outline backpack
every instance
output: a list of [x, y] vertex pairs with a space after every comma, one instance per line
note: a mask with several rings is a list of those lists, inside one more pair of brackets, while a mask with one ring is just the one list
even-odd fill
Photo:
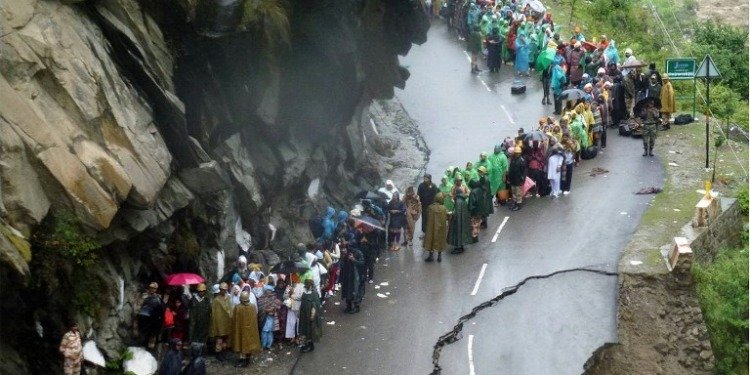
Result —
[[620, 136], [631, 136], [632, 134], [632, 130], [630, 127], [629, 123], [626, 121], [622, 121], [619, 125], [618, 131]]
[[308, 225], [311, 232], [313, 236], [313, 238], [317, 239], [323, 236], [324, 232], [325, 232], [323, 224], [323, 218], [321, 214], [315, 213], [308, 221]]
[[693, 122], [695, 120], [694, 119], [691, 115], [687, 114], [683, 114], [676, 116], [674, 122], [675, 125], [685, 125]]
[[526, 85], [523, 81], [519, 79], [515, 79], [512, 84], [511, 89], [511, 94], [516, 95], [525, 93], [526, 89]]
[[596, 157], [598, 152], [598, 148], [595, 146], [589, 146], [589, 147], [581, 151], [581, 158], [585, 160], [587, 160], [592, 159]]

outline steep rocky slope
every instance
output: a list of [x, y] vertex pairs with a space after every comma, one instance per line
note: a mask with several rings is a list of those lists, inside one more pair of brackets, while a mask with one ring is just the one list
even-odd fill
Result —
[[[375, 133], [370, 101], [392, 97], [394, 86], [403, 86], [409, 72], [398, 64], [397, 55], [407, 53], [412, 43], [424, 42], [428, 23], [413, 1], [402, 0], [299, 0], [279, 4], [289, 22], [289, 43], [275, 43], [269, 18], [255, 24], [242, 22], [245, 0], [0, 0], [0, 245], [1, 314], [0, 319], [0, 373], [48, 373], [57, 362], [55, 351], [64, 320], [76, 317], [109, 358], [134, 339], [132, 323], [141, 285], [175, 270], [196, 271], [215, 279], [238, 254], [236, 236], [249, 233], [257, 260], [267, 261], [293, 244], [307, 239], [306, 218], [325, 204], [348, 205], [354, 193], [381, 183], [381, 173], [393, 172], [382, 165], [393, 155], [394, 142]], [[410, 184], [426, 159], [421, 152], [399, 176]], [[426, 150], [416, 137], [408, 147]], [[399, 105], [392, 103], [378, 106], [380, 112]]]

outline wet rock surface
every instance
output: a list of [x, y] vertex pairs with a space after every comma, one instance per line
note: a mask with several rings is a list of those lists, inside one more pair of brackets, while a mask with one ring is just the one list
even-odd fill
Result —
[[[226, 25], [226, 33], [207, 36], [199, 31], [197, 2], [117, 0], [87, 2], [21, 0], [0, 2], [0, 217], [3, 230], [0, 277], [3, 284], [21, 283], [30, 289], [3, 290], [1, 299], [17, 303], [3, 305], [2, 315], [23, 317], [12, 327], [2, 324], [3, 341], [23, 344], [2, 347], [11, 373], [45, 373], [57, 369], [57, 346], [65, 320], [75, 317], [109, 359], [135, 339], [134, 321], [142, 286], [176, 270], [202, 273], [210, 280], [222, 272], [221, 265], [231, 266], [238, 253], [236, 227], [250, 233], [252, 250], [269, 265], [297, 242], [309, 240], [307, 217], [327, 204], [347, 207], [355, 193], [378, 186], [387, 178], [411, 184], [426, 162], [426, 146], [398, 102], [386, 100], [407, 77], [395, 54], [406, 53], [412, 43], [423, 42], [427, 26], [423, 15], [410, 1], [368, 1], [357, 7], [347, 2], [292, 2], [290, 12], [290, 48], [270, 57], [252, 29]], [[103, 246], [90, 266], [83, 268], [68, 259], [35, 248], [34, 235], [55, 212], [70, 212], [81, 225], [79, 231]], [[71, 308], [71, 298], [79, 305], [91, 302], [81, 281], [95, 282], [102, 301], [85, 314]], [[314, 200], [306, 194], [313, 181], [318, 181]], [[55, 283], [30, 282], [51, 277]], [[418, 25], [401, 34], [402, 25]], [[35, 325], [41, 325], [44, 335], [37, 335]], [[373, 98], [383, 100], [371, 108]], [[121, 286], [125, 297], [116, 297]], [[31, 352], [49, 355], [28, 357]], [[39, 296], [28, 301], [22, 295]]]

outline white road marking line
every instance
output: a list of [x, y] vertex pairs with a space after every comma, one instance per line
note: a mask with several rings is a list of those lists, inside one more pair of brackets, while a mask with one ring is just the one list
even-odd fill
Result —
[[[480, 81], [489, 93], [490, 92], [492, 91], [491, 89], [484, 80], [480, 78]], [[467, 59], [467, 61], [471, 62], [471, 58], [468, 52], [464, 50], [465, 51], [463, 51]]]
[[473, 358], [473, 343], [474, 335], [469, 335], [468, 344], [468, 348], [469, 368], [469, 374], [471, 375], [475, 375], [475, 370]]
[[484, 86], [488, 92], [491, 92], [492, 91], [485, 81], [484, 80], [480, 78], [480, 81]]
[[510, 123], [514, 125], [515, 125], [515, 121], [512, 118], [510, 114], [504, 105], [501, 105], [501, 107], [505, 113], [508, 118]]
[[472, 291], [470, 295], [473, 296], [477, 294], [478, 290], [487, 267], [487, 263], [484, 263], [480, 271], [478, 278]]
[[506, 216], [498, 228], [491, 241], [492, 243], [496, 242], [501, 231], [509, 219], [509, 218], [510, 217]]

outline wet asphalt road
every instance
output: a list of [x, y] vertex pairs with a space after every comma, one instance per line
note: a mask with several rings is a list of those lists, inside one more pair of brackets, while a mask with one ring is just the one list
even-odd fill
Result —
[[[426, 374], [432, 372], [432, 348], [439, 336], [452, 329], [457, 319], [477, 305], [529, 276], [582, 266], [615, 272], [620, 250], [627, 244], [652, 196], [632, 194], [643, 186], [661, 186], [664, 177], [658, 159], [641, 157], [640, 140], [618, 137], [616, 131], [610, 130], [608, 148], [596, 159], [584, 161], [574, 174], [572, 194], [558, 199], [530, 198], [519, 213], [501, 207], [490, 217], [489, 228], [481, 233], [479, 242], [460, 255], [445, 254], [442, 263], [424, 263], [419, 241], [398, 253], [384, 255], [376, 269], [376, 283], [368, 285], [361, 314], [345, 315], [337, 297], [326, 303], [326, 324], [323, 338], [313, 353], [301, 355], [294, 374]], [[444, 374], [470, 374], [472, 370], [477, 374], [581, 374], [583, 363], [599, 345], [616, 340], [616, 277], [574, 272], [526, 284], [518, 292], [482, 312], [464, 326], [461, 339], [443, 349], [440, 363]], [[442, 23], [435, 23], [429, 32], [428, 43], [414, 47], [402, 62], [412, 73], [405, 90], [397, 93], [410, 115], [416, 119], [432, 152], [427, 170], [438, 177], [448, 165], [463, 165], [468, 160], [475, 161], [481, 151], [488, 151], [505, 136], [513, 135], [518, 127], [531, 128], [540, 116], [551, 113], [553, 106], [541, 106], [541, 87], [532, 74], [525, 95], [511, 97], [512, 67], [503, 67], [501, 73], [472, 75], [461, 42], [449, 34]], [[589, 172], [598, 166], [611, 172], [591, 178]], [[508, 220], [494, 242], [493, 237], [506, 216]], [[477, 276], [485, 263], [487, 267], [480, 283]]]

